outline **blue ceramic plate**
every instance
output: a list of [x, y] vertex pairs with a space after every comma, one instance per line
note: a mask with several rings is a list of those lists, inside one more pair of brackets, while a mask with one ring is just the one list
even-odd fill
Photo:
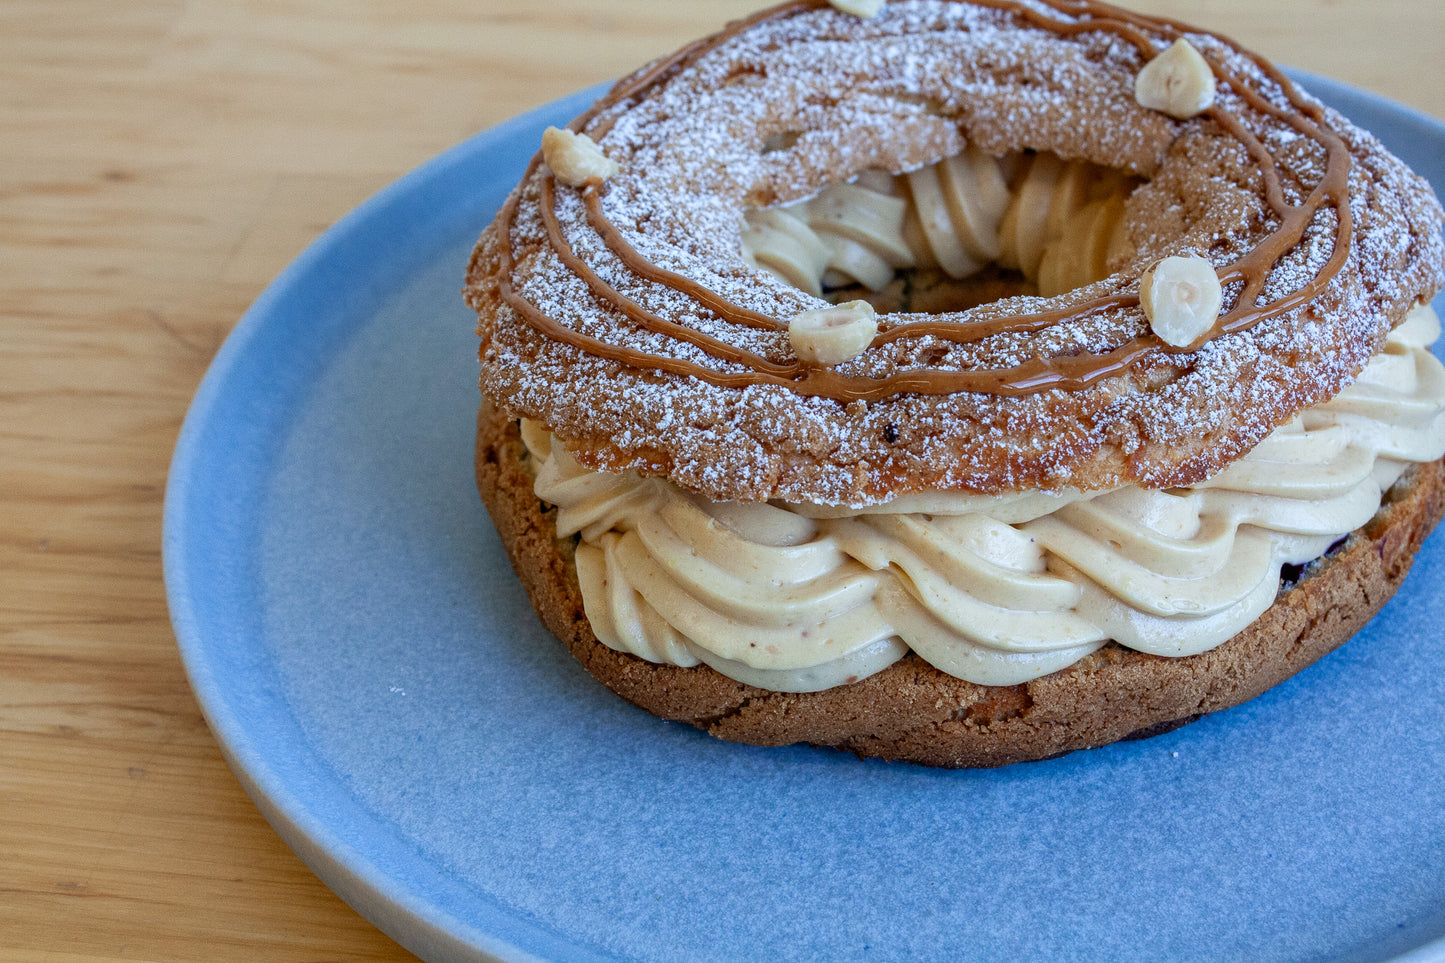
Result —
[[[330, 887], [402, 944], [428, 959], [865, 960], [910, 959], [1381, 959], [1419, 949], [1445, 933], [1445, 541], [1432, 539], [1399, 597], [1352, 643], [1259, 699], [1162, 737], [994, 771], [950, 772], [872, 762], [824, 749], [739, 747], [641, 713], [597, 685], [539, 625], [479, 503], [471, 474], [477, 372], [472, 319], [458, 293], [469, 248], [517, 178], [545, 126], [577, 115], [598, 91], [584, 91], [480, 135], [404, 177], [327, 232], [261, 296], [224, 346], [195, 398], [174, 457], [165, 512], [165, 569], [175, 628], [195, 692], [230, 763], [272, 825]], [[1445, 124], [1325, 79], [1309, 85], [1378, 135], [1438, 185], [1445, 186]]]

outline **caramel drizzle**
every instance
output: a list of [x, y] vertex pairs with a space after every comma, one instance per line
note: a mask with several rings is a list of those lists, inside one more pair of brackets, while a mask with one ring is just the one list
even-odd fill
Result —
[[588, 221], [602, 238], [609, 249], [620, 258], [638, 275], [684, 294], [703, 304], [727, 320], [738, 324], [768, 330], [783, 330], [787, 326], [769, 316], [738, 306], [697, 282], [652, 263], [637, 252], [603, 213], [599, 191], [595, 185], [588, 185], [583, 192]]
[[[673, 337], [745, 370], [729, 372], [609, 343], [561, 324], [516, 292], [512, 284], [511, 230], [520, 196], [516, 191], [498, 215], [502, 244], [500, 295], [539, 334], [594, 355], [635, 367], [695, 378], [725, 389], [773, 383], [802, 396], [822, 396], [841, 401], [874, 401], [902, 393], [941, 394], [965, 391], [1013, 397], [1054, 389], [1074, 392], [1123, 373], [1148, 354], [1192, 352], [1217, 335], [1242, 331], [1308, 303], [1338, 274], [1348, 257], [1352, 230], [1347, 187], [1351, 159], [1344, 141], [1326, 126], [1322, 109], [1302, 101], [1292, 83], [1273, 65], [1217, 35], [1217, 39], [1249, 58], [1285, 95], [1294, 111], [1275, 106], [1212, 57], [1205, 55], [1218, 80], [1233, 89], [1252, 109], [1281, 121], [1326, 148], [1327, 171], [1302, 204], [1287, 203], [1275, 157], [1237, 117], [1216, 103], [1203, 113], [1244, 145], [1260, 165], [1268, 204], [1280, 221], [1279, 226], [1236, 262], [1217, 270], [1222, 285], [1243, 282], [1231, 308], [1195, 343], [1177, 349], [1146, 333], [1106, 352], [1033, 359], [1008, 368], [957, 371], [914, 368], [883, 377], [844, 376], [832, 368], [773, 361], [657, 315], [611, 287], [577, 256], [556, 220], [554, 179], [543, 177], [539, 204], [550, 247], [599, 299], [650, 332]], [[1086, 20], [1062, 21], [1012, 0], [967, 0], [973, 4], [1012, 14], [1033, 25], [1065, 36], [1106, 29], [1133, 44], [1147, 60], [1158, 52], [1144, 28], [1156, 30], [1170, 43], [1192, 28], [1167, 20], [1156, 20], [1090, 0], [1042, 0], [1051, 9]], [[782, 331], [787, 324], [732, 302], [695, 281], [656, 265], [636, 251], [604, 214], [597, 184], [592, 182], [581, 192], [588, 222], [613, 254], [638, 276], [682, 293], [731, 323], [763, 330]], [[1107, 311], [1139, 306], [1138, 294], [1108, 296], [1051, 311], [961, 323], [932, 321], [899, 323], [878, 334], [871, 347], [922, 336], [964, 345], [1004, 333], [1029, 333]], [[758, 23], [825, 6], [827, 0], [803, 0], [752, 15], [626, 78], [568, 127], [580, 131], [605, 111], [669, 79], [712, 50]], [[1308, 225], [1327, 202], [1337, 214], [1333, 253], [1314, 278], [1294, 292], [1263, 306], [1256, 303], [1272, 268], [1302, 237]], [[614, 125], [605, 118], [593, 130], [598, 140]], [[523, 179], [533, 177], [542, 160], [536, 156]]]

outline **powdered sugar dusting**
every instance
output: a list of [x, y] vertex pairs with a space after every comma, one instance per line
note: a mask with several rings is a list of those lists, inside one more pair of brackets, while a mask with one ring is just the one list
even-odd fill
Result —
[[[1297, 411], [1334, 393], [1361, 368], [1405, 310], [1442, 284], [1438, 207], [1427, 187], [1370, 138], [1330, 112], [1329, 123], [1351, 148], [1352, 244], [1348, 264], [1311, 305], [1216, 339], [1190, 355], [1157, 355], [1086, 390], [1007, 398], [976, 394], [902, 395], [866, 403], [800, 396], [782, 384], [727, 387], [622, 364], [542, 336], [497, 296], [498, 245], [511, 244], [515, 292], [564, 326], [600, 341], [725, 374], [792, 360], [785, 332], [734, 324], [674, 287], [635, 275], [595, 231], [577, 191], [558, 185], [554, 208], [559, 234], [597, 278], [635, 308], [687, 329], [687, 336], [646, 328], [572, 272], [550, 244], [539, 210], [540, 173], [524, 186], [509, 238], [485, 234], [469, 277], [469, 300], [480, 310], [484, 390], [513, 413], [542, 420], [591, 467], [660, 473], [711, 498], [773, 498], [857, 505], [916, 491], [1185, 484], [1219, 470]], [[1125, 222], [1133, 252], [1118, 275], [1052, 300], [1016, 298], [942, 318], [963, 323], [1063, 306], [1136, 289], [1138, 271], [1164, 253], [1199, 253], [1221, 266], [1240, 256], [1280, 220], [1264, 199], [1265, 179], [1247, 149], [1206, 118], [1180, 122], [1136, 105], [1131, 86], [1144, 58], [1130, 41], [1102, 30], [1065, 36], [1024, 24], [1014, 13], [956, 0], [899, 0], [869, 21], [824, 8], [789, 14], [753, 26], [659, 84], [602, 111], [588, 128], [620, 169], [602, 196], [603, 214], [641, 256], [743, 307], [780, 320], [823, 303], [745, 265], [737, 248], [743, 210], [799, 200], [868, 169], [911, 170], [977, 143], [990, 151], [1049, 150], [1150, 178], [1127, 202]], [[1003, 333], [965, 345], [918, 337], [883, 344], [838, 367], [842, 374], [880, 378], [926, 364], [948, 370], [996, 369], [1046, 357], [1108, 352], [1147, 330], [1137, 307], [1065, 321], [1036, 334]], [[1322, 146], [1286, 120], [1250, 105], [1228, 84], [1218, 98], [1277, 160], [1284, 199], [1299, 204], [1319, 182], [1326, 162]], [[1337, 219], [1326, 207], [1265, 280], [1261, 302], [1282, 298], [1313, 280], [1333, 251]], [[1209, 35], [1189, 33], [1189, 40], [1285, 113], [1293, 110], [1284, 91], [1252, 59]], [[885, 314], [882, 330], [919, 318]], [[1071, 21], [1042, 2], [1027, 7]]]

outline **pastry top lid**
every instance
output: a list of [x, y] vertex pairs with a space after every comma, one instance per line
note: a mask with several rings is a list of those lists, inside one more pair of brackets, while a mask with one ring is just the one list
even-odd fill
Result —
[[[483, 390], [507, 412], [540, 420], [588, 467], [660, 475], [709, 497], [864, 506], [909, 493], [1163, 487], [1193, 483], [1218, 472], [1299, 411], [1333, 395], [1361, 369], [1396, 322], [1442, 286], [1441, 210], [1429, 187], [1367, 134], [1298, 89], [1267, 62], [1211, 34], [1100, 4], [1060, 0], [898, 0], [870, 20], [807, 1], [767, 10], [629, 76], [573, 125], [588, 163], [555, 175], [539, 154], [473, 255], [465, 294], [479, 315]], [[790, 318], [829, 305], [744, 262], [739, 244], [745, 210], [792, 203], [869, 170], [908, 171], [957, 153], [970, 143], [992, 154], [1042, 150], [1125, 171], [1146, 180], [1125, 202], [1126, 247], [1110, 277], [1053, 298], [1015, 296], [957, 313], [878, 315], [876, 336], [860, 354], [830, 365], [798, 358], [787, 331]], [[1155, 336], [1140, 305], [1140, 274], [1169, 255], [1202, 257], [1214, 265], [1224, 292], [1219, 322], [1195, 343], [1177, 347]], [[1139, 104], [1134, 85], [1144, 65], [1182, 38], [1202, 54], [1217, 82], [1213, 103], [1187, 120]]]

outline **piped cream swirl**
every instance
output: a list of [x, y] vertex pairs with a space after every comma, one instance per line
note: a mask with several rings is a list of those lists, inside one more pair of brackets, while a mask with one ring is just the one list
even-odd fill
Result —
[[912, 651], [947, 674], [982, 684], [1014, 684], [1062, 669], [1111, 639], [1131, 648], [1168, 657], [1209, 650], [1239, 632], [1275, 601], [1282, 565], [1307, 563], [1375, 515], [1385, 492], [1409, 467], [1445, 455], [1445, 371], [1428, 349], [1441, 330], [1436, 314], [1426, 306], [1413, 311], [1351, 386], [1278, 429], [1244, 458], [1200, 486], [1162, 491], [1126, 488], [1104, 493], [1021, 494], [997, 497], [938, 495], [846, 515], [802, 505], [710, 502], [657, 479], [585, 470], [538, 424], [523, 422], [523, 439], [536, 464], [536, 495], [557, 508], [558, 537], [580, 536], [575, 559], [588, 619], [601, 642], [650, 661], [686, 666], [705, 663], [740, 681], [779, 691], [813, 691], [864, 678]]
[[1118, 172], [1080, 160], [1063, 161], [1051, 153], [1013, 154], [998, 159], [973, 148], [920, 169], [895, 176], [869, 170], [852, 182], [831, 185], [810, 199], [783, 207], [749, 210], [740, 241], [744, 259], [800, 289], [818, 296], [825, 289], [861, 284], [877, 292], [890, 282], [899, 268], [936, 268], [956, 279], [969, 277], [990, 262], [1018, 270], [1047, 298], [1099, 280], [1128, 253], [1123, 218], [1125, 199], [1137, 182]]

